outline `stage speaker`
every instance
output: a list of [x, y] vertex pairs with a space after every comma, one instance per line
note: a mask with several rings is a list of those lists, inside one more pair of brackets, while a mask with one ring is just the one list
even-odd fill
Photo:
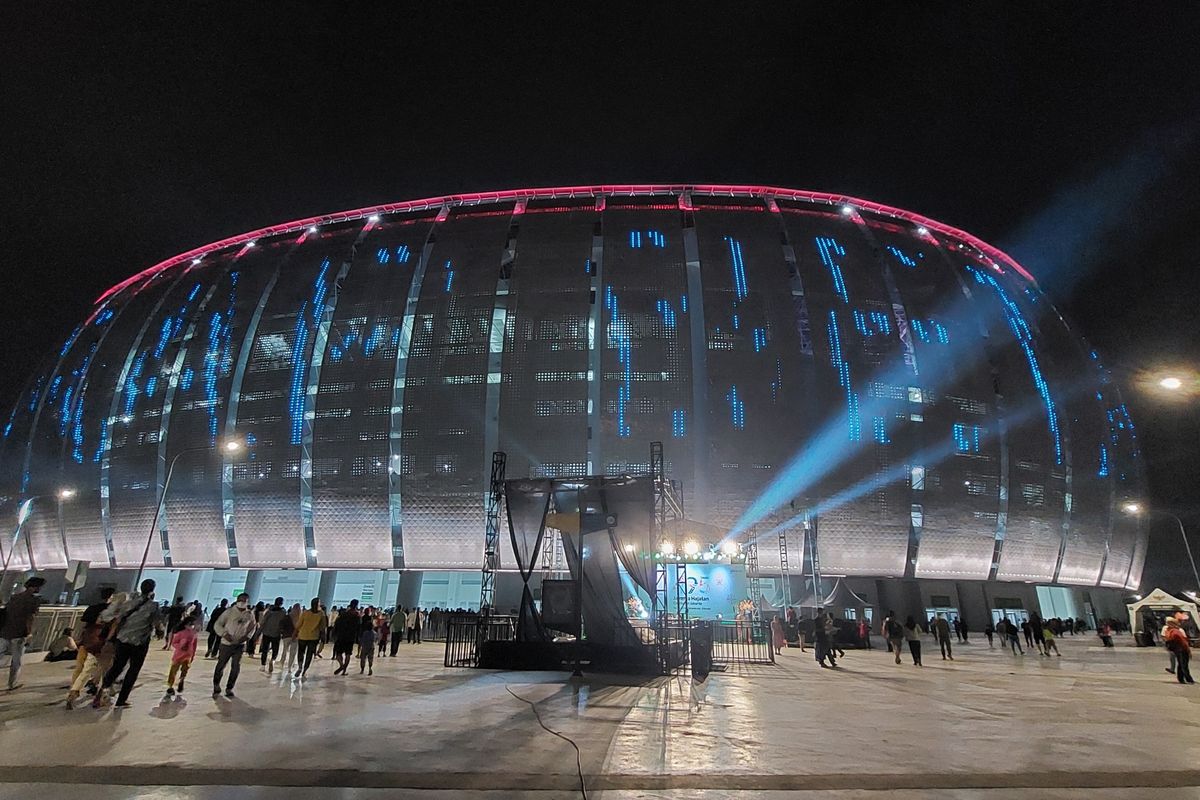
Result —
[[576, 580], [544, 579], [542, 583], [542, 606], [541, 611], [543, 622], [547, 627], [566, 632], [575, 632], [578, 614]]

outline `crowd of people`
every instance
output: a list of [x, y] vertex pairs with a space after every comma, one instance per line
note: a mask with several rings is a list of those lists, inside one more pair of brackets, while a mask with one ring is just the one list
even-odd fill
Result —
[[[261, 671], [272, 675], [279, 668], [290, 681], [304, 682], [314, 661], [322, 658], [329, 647], [335, 675], [345, 675], [357, 659], [360, 674], [373, 675], [375, 658], [396, 657], [402, 642], [419, 645], [423, 638], [442, 635], [449, 612], [438, 609], [361, 607], [357, 600], [328, 609], [315, 597], [305, 609], [297, 602], [286, 608], [282, 596], [251, 606], [248, 593], [239, 594], [232, 605], [225, 599], [209, 611], [197, 599], [187, 603], [177, 596], [173, 604], [155, 600], [156, 581], [147, 579], [135, 594], [102, 589], [98, 601], [86, 607], [75, 630], [66, 629], [51, 643], [46, 661], [75, 661], [65, 705], [73, 709], [85, 693], [92, 695], [91, 706], [127, 708], [152, 642], [159, 638], [171, 652], [164, 693], [168, 699], [184, 691], [190, 668], [199, 653], [213, 662], [212, 696], [233, 698], [244, 655], [258, 658]], [[33, 577], [7, 602], [0, 631], [0, 655], [10, 654], [8, 690], [20, 689], [19, 676], [27, 641], [41, 600], [42, 577]]]

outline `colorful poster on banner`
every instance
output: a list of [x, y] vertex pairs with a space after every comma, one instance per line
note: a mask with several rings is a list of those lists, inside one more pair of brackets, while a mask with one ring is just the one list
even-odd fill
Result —
[[[686, 571], [688, 612], [691, 619], [734, 619], [737, 613], [737, 603], [748, 595], [748, 587], [744, 565], [719, 563], [713, 564], [688, 564]], [[669, 591], [668, 606], [672, 614], [678, 613], [676, 607], [676, 592]], [[672, 566], [672, 579], [674, 574]]]

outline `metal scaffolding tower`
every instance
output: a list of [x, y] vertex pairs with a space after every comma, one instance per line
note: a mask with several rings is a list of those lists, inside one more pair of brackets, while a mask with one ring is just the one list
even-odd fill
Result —
[[790, 572], [788, 560], [787, 533], [786, 529], [780, 531], [779, 536], [779, 554], [781, 570], [781, 576], [783, 600], [785, 610], [791, 606], [790, 587]]
[[748, 534], [748, 538], [744, 546], [746, 558], [746, 569], [749, 586], [750, 598], [754, 605], [754, 613], [755, 619], [760, 619], [762, 615], [763, 596], [759, 571], [757, 548], [757, 536], [755, 528], [751, 528]]
[[501, 512], [503, 503], [506, 462], [506, 454], [502, 451], [495, 451], [493, 455], [486, 515], [484, 558], [482, 573], [480, 607], [480, 622], [482, 631], [493, 611], [495, 590], [495, 576], [499, 569], [499, 545], [501, 525]]

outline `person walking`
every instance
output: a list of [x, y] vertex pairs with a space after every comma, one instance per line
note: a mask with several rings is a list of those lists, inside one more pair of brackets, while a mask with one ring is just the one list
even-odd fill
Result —
[[325, 622], [326, 618], [320, 607], [319, 598], [312, 598], [309, 609], [304, 610], [300, 615], [297, 629], [298, 651], [298, 659], [297, 668], [293, 678], [298, 679], [304, 679], [316, 653], [318, 645], [326, 631]]
[[772, 639], [775, 655], [781, 655], [782, 649], [785, 643], [783, 627], [778, 614], [772, 616], [770, 624]]
[[397, 606], [390, 620], [390, 631], [391, 639], [390, 656], [395, 657], [402, 640], [406, 627], [406, 615], [405, 610], [401, 607]]
[[360, 635], [360, 616], [357, 608], [358, 600], [351, 600], [347, 608], [339, 613], [333, 629], [334, 652], [334, 660], [339, 664], [333, 675], [345, 675], [349, 665], [351, 657]]
[[1167, 647], [1175, 654], [1177, 663], [1176, 672], [1177, 679], [1179, 683], [1195, 684], [1190, 672], [1190, 643], [1178, 620], [1170, 616], [1166, 621], [1167, 633], [1164, 639]]
[[209, 635], [208, 636], [206, 652], [206, 658], [217, 658], [220, 640], [220, 636], [215, 632], [215, 626], [219, 618], [228, 608], [228, 600], [223, 598], [220, 603], [213, 611], [209, 619], [206, 629]]
[[[181, 694], [184, 690], [185, 680], [191, 664], [195, 657], [198, 643], [198, 636], [194, 626], [196, 620], [191, 617], [184, 617], [170, 638], [170, 643], [173, 650], [167, 677], [166, 698], [174, 697], [177, 691]], [[178, 690], [174, 685], [178, 677]]]
[[1031, 648], [1033, 647], [1032, 625], [1027, 618], [1021, 622], [1020, 629], [1024, 638], [1026, 647]]
[[1043, 622], [1043, 638], [1042, 642], [1045, 655], [1049, 657], [1051, 648], [1054, 650], [1056, 657], [1061, 657], [1061, 653], [1058, 648], [1056, 642], [1056, 636], [1049, 624]]
[[1048, 657], [1049, 653], [1046, 651], [1043, 633], [1043, 621], [1036, 612], [1031, 615], [1029, 623], [1030, 627], [1030, 633], [1032, 637], [1034, 645], [1037, 649], [1040, 655]]
[[[1166, 671], [1171, 674], [1175, 674], [1177, 665], [1177, 660], [1175, 652], [1168, 647], [1169, 661]], [[1164, 623], [1161, 628], [1160, 637], [1165, 647], [1168, 642], [1167, 637], [1170, 627], [1164, 619]]]
[[175, 603], [169, 607], [166, 613], [166, 621], [163, 651], [169, 649], [173, 634], [180, 624], [185, 614], [185, 607], [183, 604], [183, 597], [175, 597]]
[[864, 617], [858, 624], [858, 636], [860, 643], [863, 648], [868, 650], [873, 649], [870, 637], [870, 626]]
[[150, 578], [141, 582], [139, 594], [126, 600], [119, 608], [111, 607], [101, 615], [101, 621], [113, 622], [109, 635], [115, 649], [113, 660], [93, 701], [93, 707], [100, 707], [108, 703], [108, 692], [118, 677], [128, 667], [116, 700], [115, 708], [129, 708], [128, 698], [134, 687], [149, 648], [150, 641], [156, 625], [160, 620], [160, 606], [153, 601], [156, 582]]
[[955, 617], [952, 622], [952, 626], [955, 637], [957, 641], [961, 641], [962, 636], [961, 627], [961, 623], [959, 617]]
[[1013, 655], [1024, 655], [1024, 651], [1021, 646], [1020, 641], [1020, 629], [1013, 623], [1011, 619], [1005, 618], [1001, 623], [1004, 627], [1005, 637]]
[[255, 629], [251, 637], [247, 640], [246, 649], [246, 654], [252, 657], [255, 655], [257, 646], [261, 633], [261, 621], [262, 617], [265, 612], [266, 606], [263, 601], [260, 601], [253, 606], [253, 618], [255, 625]]
[[263, 613], [260, 620], [261, 645], [260, 662], [260, 670], [265, 670], [268, 674], [273, 673], [275, 660], [279, 657], [280, 644], [284, 622], [288, 617], [288, 612], [283, 609], [283, 597], [276, 597], [272, 606], [268, 607]]
[[18, 680], [27, 641], [32, 632], [33, 622], [39, 608], [43, 601], [39, 595], [45, 583], [45, 578], [34, 576], [25, 581], [23, 591], [11, 597], [5, 608], [5, 617], [0, 632], [0, 655], [8, 654], [10, 659], [7, 689], [11, 691], [21, 687]]
[[280, 628], [282, 648], [280, 658], [285, 673], [291, 674], [295, 664], [298, 645], [299, 622], [301, 614], [301, 607], [299, 603], [295, 603], [287, 613], [286, 617], [282, 622]]
[[[908, 616], [903, 627], [903, 636], [907, 641], [908, 645], [914, 665], [919, 666], [923, 666], [921, 659], [921, 630], [912, 616]], [[897, 663], [899, 663], [899, 656], [897, 656]]]
[[406, 617], [407, 641], [410, 644], [419, 643], [419, 612], [417, 608], [413, 608], [408, 610]]
[[959, 617], [959, 625], [961, 633], [962, 641], [964, 644], [969, 643], [969, 632], [968, 625], [964, 617]]
[[[822, 610], [818, 610], [818, 614], [814, 620], [814, 633], [815, 645], [814, 650], [815, 660], [824, 668], [836, 667], [836, 660], [830, 646], [830, 640], [829, 629], [826, 624], [826, 613]], [[830, 663], [826, 664], [827, 657]]]
[[939, 645], [941, 652], [942, 660], [954, 660], [952, 653], [952, 646], [950, 638], [951, 628], [944, 615], [939, 613], [936, 617], [934, 624], [934, 633]]
[[96, 673], [95, 669], [99, 654], [103, 646], [105, 637], [102, 633], [104, 627], [99, 621], [100, 616], [108, 607], [115, 591], [110, 587], [106, 587], [100, 591], [100, 601], [88, 606], [81, 617], [81, 630], [76, 657], [76, 663], [69, 682], [69, 689], [66, 704], [68, 711], [74, 707], [74, 702], [80, 695], [85, 684], [95, 675], [97, 682], [104, 672]]
[[389, 617], [386, 612], [380, 614], [377, 619], [377, 628], [378, 656], [381, 658], [387, 656], [387, 648], [390, 629], [390, 624]]
[[240, 663], [247, 643], [256, 632], [257, 628], [254, 618], [254, 612], [249, 606], [249, 595], [243, 591], [236, 599], [235, 605], [222, 613], [214, 628], [220, 640], [218, 648], [218, 657], [213, 676], [213, 689], [212, 694], [214, 698], [220, 696], [222, 679], [227, 664], [229, 667], [229, 674], [224, 693], [227, 698], [233, 698], [235, 685], [240, 672]]
[[988, 641], [990, 650], [994, 648], [994, 640], [995, 628], [992, 622], [990, 621], [985, 625], [984, 634]]
[[376, 619], [370, 608], [364, 614], [361, 621], [359, 639], [359, 654], [360, 676], [366, 668], [368, 676], [373, 675], [373, 665], [376, 646]]
[[888, 650], [894, 654], [896, 664], [901, 664], [901, 655], [905, 634], [904, 628], [896, 617], [894, 612], [890, 612], [884, 622], [883, 633], [888, 643]]

